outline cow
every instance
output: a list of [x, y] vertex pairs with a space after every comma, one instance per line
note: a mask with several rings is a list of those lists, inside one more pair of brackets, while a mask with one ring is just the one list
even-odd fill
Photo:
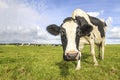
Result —
[[104, 52], [105, 36], [106, 23], [104, 21], [97, 18], [91, 16], [87, 14], [87, 13], [80, 9], [75, 9], [73, 12], [71, 17], [68, 17], [64, 19], [62, 24], [59, 26], [55, 24], [48, 25], [46, 29], [50, 34], [55, 35], [55, 36], [60, 34], [61, 38], [61, 40], [63, 48], [63, 59], [66, 61], [70, 61], [77, 60], [77, 63], [76, 70], [79, 70], [81, 67], [81, 51], [84, 45], [85, 44], [89, 44], [90, 46], [90, 53], [91, 53], [93, 57], [94, 65], [97, 66], [98, 64], [95, 54], [95, 43], [98, 46], [99, 50], [99, 58], [100, 56], [100, 48], [102, 48], [102, 57], [100, 58], [104, 59]]

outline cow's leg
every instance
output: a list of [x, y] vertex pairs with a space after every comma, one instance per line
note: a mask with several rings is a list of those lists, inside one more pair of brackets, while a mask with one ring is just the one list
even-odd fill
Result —
[[104, 58], [104, 45], [102, 45], [102, 61]]
[[79, 52], [79, 56], [80, 56], [78, 60], [76, 70], [82, 69], [81, 68], [81, 52]]
[[94, 65], [97, 66], [98, 64], [97, 60], [95, 56], [95, 46], [93, 38], [90, 42], [90, 50], [93, 57]]
[[98, 58], [101, 59], [100, 51], [101, 53], [100, 49], [101, 47], [100, 43], [98, 46], [97, 44], [98, 50]]
[[105, 40], [103, 40], [101, 44], [102, 52], [102, 61], [104, 58], [104, 52]]
[[76, 70], [80, 70], [81, 68], [81, 63], [80, 58], [77, 63], [77, 65]]

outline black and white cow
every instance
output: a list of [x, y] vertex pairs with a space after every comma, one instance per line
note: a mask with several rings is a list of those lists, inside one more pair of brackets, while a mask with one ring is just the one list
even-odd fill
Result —
[[88, 15], [87, 13], [80, 9], [77, 9], [73, 11], [72, 16], [73, 17], [70, 17], [66, 18], [60, 26], [58, 26], [54, 24], [52, 24], [47, 27], [47, 31], [53, 35], [59, 35], [60, 33], [61, 37], [61, 40], [63, 48], [63, 59], [67, 61], [73, 60], [77, 60], [78, 61], [76, 69], [79, 70], [81, 68], [80, 64], [81, 54], [81, 50], [83, 46], [85, 43], [90, 44], [90, 50], [93, 57], [94, 65], [98, 65], [98, 63], [95, 56], [95, 50], [94, 48], [96, 43], [98, 45], [99, 49], [99, 54], [100, 52], [100, 48], [102, 48], [102, 59], [104, 59], [104, 51], [105, 35], [105, 31], [106, 23], [101, 20], [99, 20], [99, 19]]

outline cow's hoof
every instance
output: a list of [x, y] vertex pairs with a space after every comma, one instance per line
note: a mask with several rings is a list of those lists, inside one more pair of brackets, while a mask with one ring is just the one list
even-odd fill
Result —
[[80, 67], [76, 67], [75, 71], [76, 70], [80, 70], [82, 68]]
[[94, 66], [98, 66], [98, 63], [95, 63]]

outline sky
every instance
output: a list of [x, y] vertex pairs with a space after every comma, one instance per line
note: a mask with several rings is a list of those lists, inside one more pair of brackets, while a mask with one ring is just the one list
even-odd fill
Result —
[[66, 17], [70, 17], [72, 13], [75, 9], [79, 8], [83, 10], [90, 15], [95, 17], [104, 19], [108, 26], [107, 28], [106, 37], [106, 43], [109, 44], [120, 44], [120, 1], [118, 0], [0, 0], [0, 43], [30, 43], [49, 44], [61, 44], [60, 37], [61, 36], [53, 36], [51, 35], [46, 31], [46, 27], [51, 24], [54, 24], [61, 25], [61, 24]]

